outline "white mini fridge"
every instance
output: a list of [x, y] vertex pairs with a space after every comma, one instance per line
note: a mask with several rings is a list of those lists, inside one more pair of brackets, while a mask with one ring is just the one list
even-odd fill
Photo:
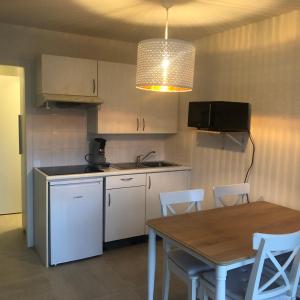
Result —
[[103, 254], [103, 178], [85, 178], [87, 179], [54, 181], [50, 183], [49, 216], [49, 226], [50, 230], [49, 235], [50, 251], [49, 255], [50, 265], [54, 265], [90, 257]]

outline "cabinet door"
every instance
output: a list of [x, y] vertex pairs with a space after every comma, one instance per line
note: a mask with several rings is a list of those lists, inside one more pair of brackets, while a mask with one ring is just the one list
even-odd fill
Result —
[[145, 218], [145, 186], [138, 187], [134, 187], [117, 189], [107, 190], [106, 193], [106, 198], [105, 227], [105, 242], [106, 242], [143, 235], [144, 234]]
[[41, 68], [42, 93], [66, 95], [96, 96], [98, 95], [97, 78], [97, 61], [93, 60], [47, 55], [42, 55]]
[[133, 65], [100, 61], [98, 74], [99, 78], [98, 84], [99, 86], [99, 95], [103, 103], [99, 108], [98, 115], [98, 133], [138, 133], [140, 126], [139, 120], [140, 108], [140, 102], [136, 88], [135, 80], [136, 76], [136, 67]]
[[150, 219], [157, 218], [161, 217], [161, 211], [159, 195], [162, 192], [168, 192], [188, 189], [190, 185], [190, 171], [177, 171], [173, 172], [169, 172], [155, 173], [147, 174], [146, 200], [146, 221]]
[[178, 129], [178, 95], [173, 93], [163, 93], [155, 92], [139, 91], [140, 96], [141, 100], [141, 130], [145, 133], [176, 133]]

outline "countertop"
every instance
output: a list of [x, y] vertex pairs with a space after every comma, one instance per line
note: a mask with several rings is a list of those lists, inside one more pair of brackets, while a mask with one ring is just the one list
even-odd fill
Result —
[[150, 168], [146, 168], [130, 169], [122, 170], [111, 167], [101, 169], [105, 172], [86, 173], [78, 174], [65, 175], [61, 175], [49, 176], [44, 173], [38, 168], [34, 168], [34, 170], [46, 177], [47, 181], [63, 180], [72, 179], [87, 178], [102, 177], [122, 175], [137, 174], [143, 174], [162, 172], [167, 172], [180, 171], [191, 170], [190, 166], [179, 165], [179, 166], [160, 167]]

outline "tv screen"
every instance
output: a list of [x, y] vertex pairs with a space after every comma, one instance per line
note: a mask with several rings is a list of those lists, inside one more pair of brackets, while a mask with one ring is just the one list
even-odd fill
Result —
[[214, 101], [209, 102], [190, 102], [189, 105], [188, 126], [203, 130], [223, 132], [248, 132], [250, 129], [250, 122], [251, 108], [249, 103], [236, 102]]

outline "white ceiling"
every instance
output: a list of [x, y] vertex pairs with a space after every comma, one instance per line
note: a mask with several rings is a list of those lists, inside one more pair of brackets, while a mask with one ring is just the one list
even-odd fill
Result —
[[[1, 0], [0, 5], [0, 22], [34, 27], [59, 31], [77, 33], [130, 41], [138, 41], [145, 38], [162, 37], [164, 32], [165, 13], [160, 0]], [[194, 40], [210, 33], [218, 32], [233, 27], [260, 20], [296, 9], [300, 8], [300, 0], [170, 0], [173, 5], [169, 12], [170, 27], [169, 32], [169, 37]]]

